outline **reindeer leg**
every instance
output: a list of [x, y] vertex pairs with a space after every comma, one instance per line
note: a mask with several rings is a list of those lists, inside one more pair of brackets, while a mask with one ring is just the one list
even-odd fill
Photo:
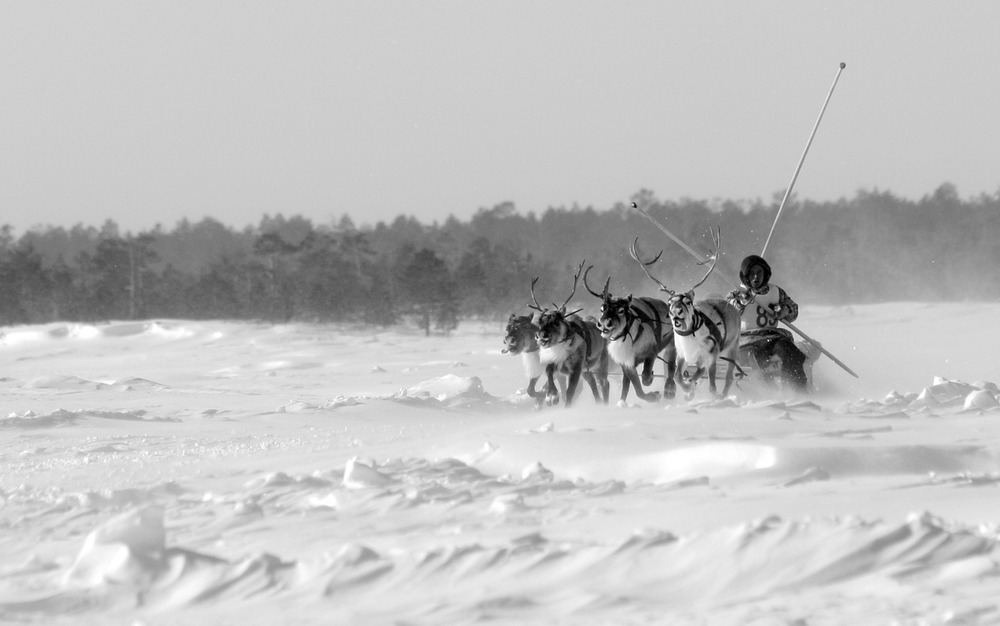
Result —
[[691, 401], [697, 389], [697, 385], [700, 380], [705, 374], [705, 367], [698, 366], [692, 374], [690, 378], [690, 383], [688, 388], [686, 391], [686, 399]]
[[718, 355], [717, 354], [713, 356], [708, 367], [708, 375], [710, 392], [713, 397], [718, 398], [716, 378], [717, 368], [717, 359]]
[[555, 364], [550, 363], [546, 366], [547, 384], [545, 395], [545, 403], [549, 406], [557, 405], [559, 401], [559, 394], [554, 380]]
[[610, 398], [610, 382], [608, 374], [610, 359], [605, 349], [599, 362], [597, 370], [595, 374], [597, 378], [598, 384], [602, 392], [603, 404], [608, 405]]
[[671, 346], [663, 352], [665, 364], [664, 374], [665, 380], [663, 394], [664, 398], [673, 399], [676, 394], [676, 383], [675, 379], [676, 371], [676, 350]]
[[536, 400], [536, 407], [541, 407], [544, 401], [545, 393], [536, 390], [536, 385], [539, 377], [534, 377], [529, 379], [527, 390], [527, 395]]
[[598, 403], [607, 405], [609, 401], [610, 389], [610, 383], [607, 376], [607, 372], [598, 371], [591, 374], [596, 384], [595, 399]]
[[736, 361], [735, 359], [736, 355], [735, 350], [729, 350], [725, 358], [728, 358], [726, 374], [723, 392], [723, 397], [728, 397], [730, 391], [735, 377]]
[[[623, 380], [630, 381], [635, 389], [635, 394], [641, 399], [648, 402], [657, 402], [660, 398], [659, 392], [646, 392], [640, 383], [639, 374], [634, 367], [626, 369], [623, 365]], [[624, 406], [625, 397], [623, 395], [621, 404]]]
[[654, 377], [653, 366], [656, 358], [655, 355], [643, 360], [642, 379], [642, 383], [644, 386], [648, 386], [652, 384]]
[[583, 371], [582, 376], [588, 384], [597, 403], [602, 403], [603, 399], [595, 375], [589, 371]]
[[646, 402], [657, 402], [660, 398], [660, 393], [655, 391], [649, 392], [645, 391], [643, 387], [640, 384], [638, 372], [633, 368], [630, 373], [633, 379], [633, 384], [635, 388], [636, 395]]
[[531, 377], [529, 381], [527, 389], [527, 395], [532, 398], [537, 398], [544, 395], [536, 390], [536, 385], [539, 377]]
[[686, 377], [686, 362], [683, 357], [679, 357], [675, 364], [675, 378], [677, 386], [681, 388], [687, 398], [691, 395], [691, 384]]
[[570, 407], [576, 394], [577, 388], [582, 371], [582, 367], [578, 366], [572, 370], [569, 376], [569, 380], [566, 393], [565, 407], [568, 408]]
[[628, 374], [628, 369], [625, 365], [621, 365], [622, 375], [622, 384], [619, 402], [619, 406], [624, 406], [632, 381], [631, 377]]

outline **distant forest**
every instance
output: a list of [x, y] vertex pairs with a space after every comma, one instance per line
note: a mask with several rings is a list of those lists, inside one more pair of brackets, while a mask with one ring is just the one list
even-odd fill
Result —
[[[527, 308], [532, 278], [540, 277], [534, 291], [541, 305], [562, 304], [571, 294], [574, 269], [583, 261], [592, 266], [588, 284], [600, 292], [609, 276], [612, 294], [653, 295], [657, 289], [626, 252], [634, 238], [648, 257], [663, 251], [652, 272], [665, 283], [685, 291], [705, 273], [686, 252], [624, 203], [606, 210], [574, 207], [521, 215], [510, 202], [479, 211], [466, 222], [453, 218], [429, 225], [402, 214], [390, 223], [359, 226], [348, 215], [321, 225], [299, 216], [265, 215], [258, 225], [237, 229], [208, 218], [138, 233], [124, 233], [115, 225], [34, 228], [16, 238], [8, 225], [0, 231], [0, 324], [164, 318], [339, 322], [385, 325], [408, 320], [427, 330], [451, 330], [461, 318], [500, 319]], [[1000, 288], [1000, 193], [963, 201], [948, 183], [916, 202], [899, 198], [886, 191], [859, 191], [853, 199], [821, 203], [794, 199], [786, 206], [767, 250], [774, 277], [800, 304], [844, 304], [888, 301], [999, 300]], [[663, 202], [646, 189], [631, 198], [697, 251], [710, 250], [709, 228], [721, 227], [722, 247], [718, 273], [735, 276], [743, 256], [760, 252], [780, 203], [684, 200]], [[595, 311], [598, 301], [580, 283], [571, 304]], [[732, 286], [714, 276], [699, 291], [726, 292]]]

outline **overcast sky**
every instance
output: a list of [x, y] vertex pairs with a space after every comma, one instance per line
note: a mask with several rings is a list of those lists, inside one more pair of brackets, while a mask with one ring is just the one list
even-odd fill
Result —
[[80, 1], [0, 0], [0, 220], [22, 232], [33, 225], [96, 225], [113, 218], [125, 229], [141, 230], [209, 216], [236, 227], [257, 224], [263, 214], [303, 215], [323, 224], [348, 213], [360, 225], [410, 214], [425, 222], [470, 215], [509, 200], [523, 213], [576, 204], [604, 210], [646, 187], [662, 198], [770, 200], [787, 187], [842, 60], [846, 64], [794, 189], [799, 199], [832, 200], [875, 188], [916, 200], [949, 181], [963, 198], [1000, 192], [1000, 2], [856, 1], [551, 2], [546, 0], [481, 2]]

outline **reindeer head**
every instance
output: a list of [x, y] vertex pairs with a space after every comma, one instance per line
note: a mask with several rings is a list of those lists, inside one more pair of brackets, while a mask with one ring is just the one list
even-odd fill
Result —
[[538, 330], [533, 320], [533, 313], [521, 316], [511, 314], [506, 325], [504, 343], [506, 347], [502, 352], [517, 355], [523, 352], [531, 352], [539, 348], [535, 336]]
[[538, 330], [536, 334], [536, 339], [540, 347], [545, 348], [550, 347], [567, 340], [570, 332], [566, 319], [580, 311], [567, 312], [566, 307], [575, 294], [578, 283], [585, 261], [578, 266], [574, 276], [573, 289], [570, 295], [561, 306], [553, 303], [554, 310], [541, 307], [538, 303], [534, 293], [534, 287], [539, 278], [532, 279], [531, 290], [532, 303], [529, 307], [540, 312], [538, 320]]
[[694, 327], [695, 310], [694, 303], [694, 290], [685, 293], [671, 295], [667, 302], [668, 308], [668, 313], [673, 327], [675, 331], [683, 333], [688, 332]]
[[632, 295], [624, 297], [614, 297], [609, 294], [610, 275], [604, 286], [603, 293], [599, 293], [590, 288], [587, 282], [587, 275], [593, 266], [588, 266], [583, 276], [584, 285], [588, 292], [601, 300], [600, 315], [596, 324], [601, 335], [604, 339], [617, 338], [627, 333], [630, 322]]
[[569, 337], [569, 329], [566, 320], [567, 315], [564, 309], [548, 310], [539, 316], [538, 330], [536, 334], [536, 339], [540, 347], [545, 348], [553, 346], [566, 341]]

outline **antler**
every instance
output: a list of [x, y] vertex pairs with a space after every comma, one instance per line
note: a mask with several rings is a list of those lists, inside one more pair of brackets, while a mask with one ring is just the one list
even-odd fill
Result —
[[534, 292], [534, 286], [538, 281], [540, 277], [535, 277], [531, 282], [530, 292], [531, 294], [532, 304], [528, 305], [531, 308], [540, 312], [545, 312], [545, 309], [538, 304]]
[[647, 277], [659, 285], [660, 290], [674, 296], [674, 291], [670, 289], [662, 282], [651, 274], [646, 268], [659, 260], [662, 255], [662, 250], [650, 261], [643, 261], [640, 257], [637, 247], [638, 241], [638, 236], [629, 246], [629, 251], [630, 255], [640, 266]]
[[592, 265], [587, 267], [587, 268], [583, 275], [583, 281], [586, 289], [593, 295], [603, 300], [607, 300], [610, 281], [610, 275], [608, 278], [605, 285], [603, 290], [603, 294], [599, 294], [589, 287], [589, 285], [587, 282], [587, 275], [593, 267]]
[[571, 293], [562, 306], [556, 307], [560, 310], [564, 310], [566, 306], [572, 299], [575, 294], [582, 271], [583, 273], [583, 268], [586, 261], [584, 259], [578, 267], [574, 276], [573, 289]]
[[[579, 265], [574, 276], [573, 289], [571, 293], [562, 306], [553, 303], [553, 307], [558, 310], [564, 312], [565, 308], [572, 299], [575, 294], [578, 284], [585, 263], [585, 259]], [[528, 305], [528, 307], [543, 313], [547, 311], [538, 303], [534, 293], [534, 287], [540, 277], [535, 277], [532, 281], [530, 291], [532, 300], [532, 304]]]
[[714, 242], [716, 247], [715, 252], [711, 254], [705, 262], [711, 261], [711, 265], [708, 271], [701, 280], [692, 287], [689, 291], [692, 292], [699, 287], [705, 282], [716, 266], [721, 248], [721, 227], [717, 227], [717, 232], [712, 232]]

